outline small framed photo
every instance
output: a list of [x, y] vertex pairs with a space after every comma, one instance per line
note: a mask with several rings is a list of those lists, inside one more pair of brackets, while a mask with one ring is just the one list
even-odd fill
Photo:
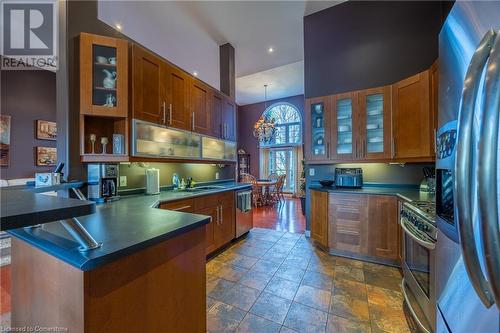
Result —
[[36, 147], [36, 151], [35, 156], [36, 160], [35, 162], [36, 166], [55, 166], [57, 163], [57, 148], [53, 147]]
[[43, 120], [37, 120], [36, 123], [36, 138], [40, 140], [56, 140], [57, 138], [57, 127], [56, 122], [49, 121]]

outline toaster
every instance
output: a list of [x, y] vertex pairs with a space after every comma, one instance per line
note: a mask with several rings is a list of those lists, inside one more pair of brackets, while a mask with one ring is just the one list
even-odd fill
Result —
[[335, 168], [335, 187], [361, 188], [363, 185], [363, 172], [361, 168]]

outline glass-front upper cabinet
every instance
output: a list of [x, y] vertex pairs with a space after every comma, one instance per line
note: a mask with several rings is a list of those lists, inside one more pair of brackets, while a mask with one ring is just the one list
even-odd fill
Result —
[[311, 160], [327, 160], [330, 156], [330, 122], [329, 97], [321, 97], [312, 99], [307, 101], [308, 123], [308, 134], [310, 142], [308, 146], [308, 158]]
[[360, 158], [366, 159], [379, 159], [391, 157], [390, 146], [390, 86], [370, 89], [360, 92], [359, 96], [361, 109], [361, 129]]
[[346, 93], [333, 96], [333, 133], [334, 146], [333, 159], [339, 159], [348, 160], [356, 158], [357, 122], [357, 118], [358, 102], [356, 93]]
[[128, 97], [128, 44], [126, 40], [117, 39], [113, 38], [83, 33], [80, 36], [80, 61], [79, 65], [80, 83], [80, 108], [82, 114], [100, 116], [127, 117]]

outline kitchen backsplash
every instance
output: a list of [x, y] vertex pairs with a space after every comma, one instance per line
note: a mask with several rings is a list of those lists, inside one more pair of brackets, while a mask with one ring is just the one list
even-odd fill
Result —
[[[339, 167], [348, 168], [359, 167], [363, 169], [363, 181], [367, 183], [400, 184], [420, 184], [420, 183], [424, 177], [423, 170], [424, 167], [434, 167], [434, 164], [407, 164], [403, 166], [383, 163], [364, 163], [362, 164], [344, 164], [322, 165], [309, 165], [306, 171], [308, 184], [315, 181], [326, 179], [334, 179], [335, 168]], [[313, 176], [309, 176], [309, 169], [313, 168], [315, 175]]]
[[213, 181], [216, 180], [216, 173], [219, 173], [219, 179], [222, 180], [235, 179], [235, 169], [234, 165], [227, 165], [221, 166], [209, 164], [181, 163], [148, 163], [135, 162], [131, 163], [120, 163], [120, 176], [127, 176], [127, 186], [123, 186], [119, 187], [119, 190], [141, 189], [145, 187], [145, 170], [149, 168], [155, 168], [160, 170], [160, 186], [165, 186], [172, 185], [172, 179], [173, 173], [177, 173], [182, 178], [192, 177], [194, 181], [199, 182]]

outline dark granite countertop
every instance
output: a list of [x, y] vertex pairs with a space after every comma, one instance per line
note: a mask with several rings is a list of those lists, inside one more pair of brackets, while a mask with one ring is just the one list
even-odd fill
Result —
[[87, 215], [95, 212], [95, 202], [63, 198], [34, 193], [25, 187], [16, 187], [14, 188], [2, 188], [0, 191], [0, 202], [1, 206], [0, 215], [0, 221], [1, 231], [24, 227], [76, 217]]
[[415, 201], [435, 201], [435, 194], [433, 193], [420, 192], [419, 188], [412, 186], [406, 186], [402, 185], [400, 186], [379, 184], [375, 185], [369, 184], [371, 185], [366, 185], [362, 188], [345, 188], [327, 187], [323, 187], [319, 185], [313, 185], [309, 186], [309, 189], [313, 190], [336, 193], [340, 193], [340, 192], [360, 194], [383, 195], [393, 195], [398, 197], [403, 200], [410, 202]]
[[170, 238], [174, 237], [201, 225], [207, 224], [211, 219], [207, 216], [159, 209], [155, 208], [162, 202], [166, 202], [247, 188], [252, 185], [231, 182], [219, 183], [223, 188], [193, 193], [172, 191], [162, 192], [157, 195], [135, 195], [125, 196], [114, 202], [98, 205], [94, 214], [79, 218], [80, 222], [96, 240], [103, 243], [100, 248], [86, 252], [78, 252], [78, 244], [71, 238], [59, 223], [48, 223], [39, 228], [22, 228], [9, 231], [11, 235], [15, 236], [79, 269], [86, 271], [91, 270], [117, 259], [131, 254]]

